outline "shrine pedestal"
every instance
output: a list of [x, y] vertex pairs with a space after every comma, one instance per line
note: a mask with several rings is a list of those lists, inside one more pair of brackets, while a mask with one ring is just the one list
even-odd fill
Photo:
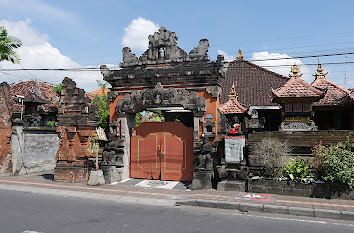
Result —
[[213, 171], [211, 170], [201, 170], [193, 172], [192, 187], [193, 190], [200, 189], [211, 189], [212, 187], [212, 183]]
[[246, 190], [246, 185], [244, 181], [236, 180], [232, 181], [222, 181], [217, 184], [217, 190], [226, 191], [236, 191], [245, 192]]

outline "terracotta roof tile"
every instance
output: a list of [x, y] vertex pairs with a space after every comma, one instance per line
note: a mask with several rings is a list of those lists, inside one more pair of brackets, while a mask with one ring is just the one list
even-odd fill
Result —
[[280, 87], [289, 80], [289, 78], [273, 72], [263, 68], [250, 62], [246, 61], [242, 59], [237, 59], [229, 63], [229, 67], [225, 79], [220, 80], [220, 84], [223, 91], [220, 99], [220, 103], [224, 103], [228, 101], [228, 96], [230, 87], [232, 86], [233, 82], [237, 83], [236, 90], [238, 94], [238, 99], [239, 103], [247, 107], [252, 106], [273, 106], [278, 104], [272, 102], [272, 93], [271, 89]]
[[[89, 97], [91, 94], [92, 96], [97, 95], [102, 96], [102, 90], [100, 87], [99, 89], [92, 91], [88, 93]], [[104, 93], [107, 95], [109, 91], [109, 89], [107, 88], [105, 88]]]
[[275, 96], [279, 98], [289, 98], [293, 97], [300, 98], [319, 98], [325, 93], [312, 86], [302, 79], [300, 78], [292, 78], [281, 87], [275, 90], [273, 89], [272, 91]]
[[[46, 103], [40, 106], [40, 110], [41, 110], [45, 112], [53, 112], [57, 111], [57, 107], [59, 106], [59, 99], [56, 94], [52, 92], [54, 85], [40, 81], [22, 81], [24, 82], [14, 83], [16, 84], [11, 84], [10, 89], [10, 94], [12, 97], [18, 95], [24, 96], [26, 98], [30, 92], [31, 89], [35, 89], [38, 85], [39, 83], [40, 97], [40, 98], [44, 100]], [[11, 98], [12, 107], [11, 108], [11, 112], [19, 112], [21, 111], [21, 107], [19, 103], [18, 102], [17, 103], [15, 98]]]
[[330, 106], [341, 105], [341, 99], [346, 96], [350, 94], [350, 91], [331, 81], [325, 78], [318, 78], [312, 82], [311, 86], [313, 86], [320, 89], [326, 90], [325, 96], [321, 99], [313, 104], [313, 106]]
[[350, 93], [349, 93], [341, 98], [339, 101], [340, 103], [340, 105], [354, 105], [354, 90], [351, 90]]
[[218, 108], [221, 113], [224, 114], [241, 114], [245, 112], [248, 109], [244, 107], [236, 100], [229, 100]]

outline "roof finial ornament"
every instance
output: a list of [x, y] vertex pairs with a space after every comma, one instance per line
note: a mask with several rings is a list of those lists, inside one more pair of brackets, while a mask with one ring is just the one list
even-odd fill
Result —
[[[230, 101], [231, 100], [236, 100], [237, 102], [237, 98], [238, 98], [235, 86], [235, 82], [233, 82], [233, 84], [231, 88], [230, 94], [228, 96]], [[236, 80], [236, 84], [237, 86], [237, 82]]]
[[291, 74], [289, 74], [289, 77], [292, 78], [300, 78], [302, 75], [302, 73], [300, 73], [300, 67], [296, 65], [296, 63], [292, 66], [291, 67]]
[[324, 73], [323, 70], [320, 59], [320, 56], [318, 59], [318, 66], [317, 71], [313, 76], [317, 78], [315, 79], [322, 78], [327, 78], [325, 77], [328, 73], [329, 72]]
[[243, 50], [239, 49], [237, 55], [237, 59], [243, 59], [243, 56], [242, 51]]

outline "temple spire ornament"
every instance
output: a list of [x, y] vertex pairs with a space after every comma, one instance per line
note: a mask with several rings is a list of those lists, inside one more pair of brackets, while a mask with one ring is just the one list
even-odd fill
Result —
[[239, 49], [237, 55], [237, 59], [243, 59], [243, 56], [242, 51], [243, 50]]
[[317, 71], [313, 76], [317, 78], [315, 79], [322, 78], [326, 78], [326, 74], [327, 76], [328, 72], [326, 72], [324, 74], [320, 59], [320, 56], [318, 59], [318, 66]]
[[302, 75], [302, 73], [300, 73], [300, 67], [296, 65], [296, 63], [292, 66], [291, 67], [291, 74], [289, 74], [289, 77], [292, 78], [300, 78]]
[[[238, 98], [235, 86], [235, 82], [233, 82], [233, 84], [231, 88], [230, 94], [228, 96], [230, 101], [231, 100], [236, 100], [237, 102], [237, 98]], [[236, 83], [237, 85], [237, 80]]]

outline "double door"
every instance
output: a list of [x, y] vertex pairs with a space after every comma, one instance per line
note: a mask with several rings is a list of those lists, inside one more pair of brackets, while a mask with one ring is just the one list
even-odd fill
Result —
[[130, 175], [132, 178], [155, 179], [163, 180], [186, 181], [191, 181], [193, 172], [193, 128], [189, 128], [178, 122], [145, 122], [138, 127], [132, 130], [131, 139]]

